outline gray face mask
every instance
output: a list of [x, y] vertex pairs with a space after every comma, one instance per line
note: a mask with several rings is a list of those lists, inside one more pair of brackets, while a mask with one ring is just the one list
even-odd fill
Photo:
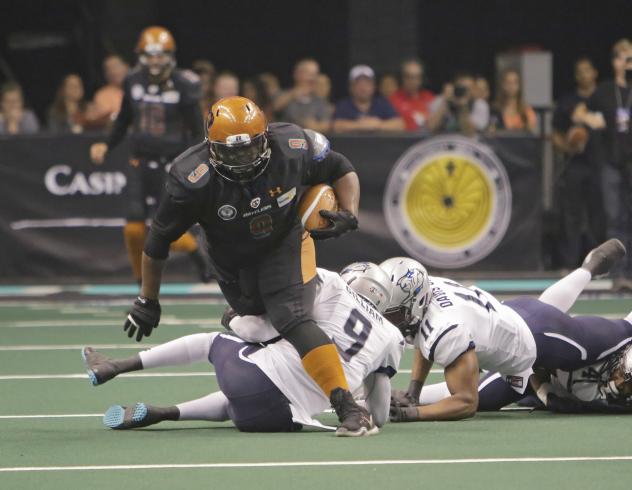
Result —
[[619, 391], [614, 380], [610, 379], [601, 389], [603, 395], [608, 396], [615, 397], [615, 398], [620, 396]]

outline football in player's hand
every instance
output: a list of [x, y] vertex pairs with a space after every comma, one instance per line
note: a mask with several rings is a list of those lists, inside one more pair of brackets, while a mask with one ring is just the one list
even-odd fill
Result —
[[331, 186], [324, 184], [319, 184], [308, 189], [304, 194], [299, 202], [298, 211], [301, 221], [305, 230], [309, 231], [326, 229], [331, 226], [331, 221], [320, 215], [320, 211], [325, 211], [338, 212], [338, 202], [334, 190]]

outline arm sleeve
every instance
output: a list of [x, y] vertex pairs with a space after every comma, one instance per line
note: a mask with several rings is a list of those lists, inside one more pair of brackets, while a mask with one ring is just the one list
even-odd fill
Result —
[[190, 228], [196, 221], [194, 209], [196, 204], [191, 200], [185, 200], [181, 199], [167, 191], [163, 193], [160, 205], [153, 219], [145, 244], [144, 251], [146, 255], [152, 258], [160, 260], [168, 258], [169, 248], [172, 242], [176, 240]]
[[384, 374], [377, 373], [372, 375], [373, 381], [372, 386], [366, 398], [367, 408], [371, 414], [375, 423], [378, 427], [382, 427], [388, 419], [390, 406], [391, 394], [391, 385], [389, 377]]
[[305, 166], [303, 178], [303, 184], [310, 185], [314, 185], [320, 183], [330, 183], [349, 173], [354, 171], [354, 168], [350, 161], [343, 155], [334, 151], [329, 151], [325, 157], [321, 160], [310, 159]]
[[109, 151], [115, 147], [123, 140], [132, 121], [132, 115], [133, 113], [130, 95], [126, 87], [125, 88], [120, 110], [115, 120], [111, 131], [106, 141]]
[[421, 351], [424, 357], [432, 362], [436, 362], [445, 367], [453, 363], [460, 355], [469, 350], [475, 348], [475, 346], [470, 333], [464, 325], [456, 323], [447, 325], [443, 328], [432, 329], [429, 333], [426, 320], [426, 326], [422, 329], [425, 333], [426, 337], [421, 346]]

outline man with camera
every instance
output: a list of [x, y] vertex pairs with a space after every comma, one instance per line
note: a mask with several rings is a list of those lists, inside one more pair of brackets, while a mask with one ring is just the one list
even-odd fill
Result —
[[455, 76], [453, 82], [445, 84], [441, 95], [435, 98], [430, 107], [430, 116], [428, 122], [428, 128], [433, 132], [458, 132], [468, 136], [472, 135], [479, 131], [483, 131], [489, 125], [489, 105], [483, 100], [474, 97], [472, 93], [474, 82], [473, 76], [467, 73], [460, 73]]
[[[614, 78], [600, 84], [587, 102], [588, 114], [596, 116], [597, 124], [588, 124], [593, 130], [594, 146], [594, 160], [602, 165], [602, 184], [607, 232], [608, 236], [619, 238], [628, 248], [632, 246], [632, 135], [630, 128], [632, 108], [632, 42], [623, 38], [612, 47], [612, 62]], [[620, 268], [614, 271], [614, 280], [613, 289], [618, 290], [632, 290], [632, 259], [627, 257]]]

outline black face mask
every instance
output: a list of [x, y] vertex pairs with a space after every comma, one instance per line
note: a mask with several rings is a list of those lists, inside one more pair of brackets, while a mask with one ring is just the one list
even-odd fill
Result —
[[625, 79], [628, 84], [632, 83], [632, 68], [627, 68], [625, 71]]

